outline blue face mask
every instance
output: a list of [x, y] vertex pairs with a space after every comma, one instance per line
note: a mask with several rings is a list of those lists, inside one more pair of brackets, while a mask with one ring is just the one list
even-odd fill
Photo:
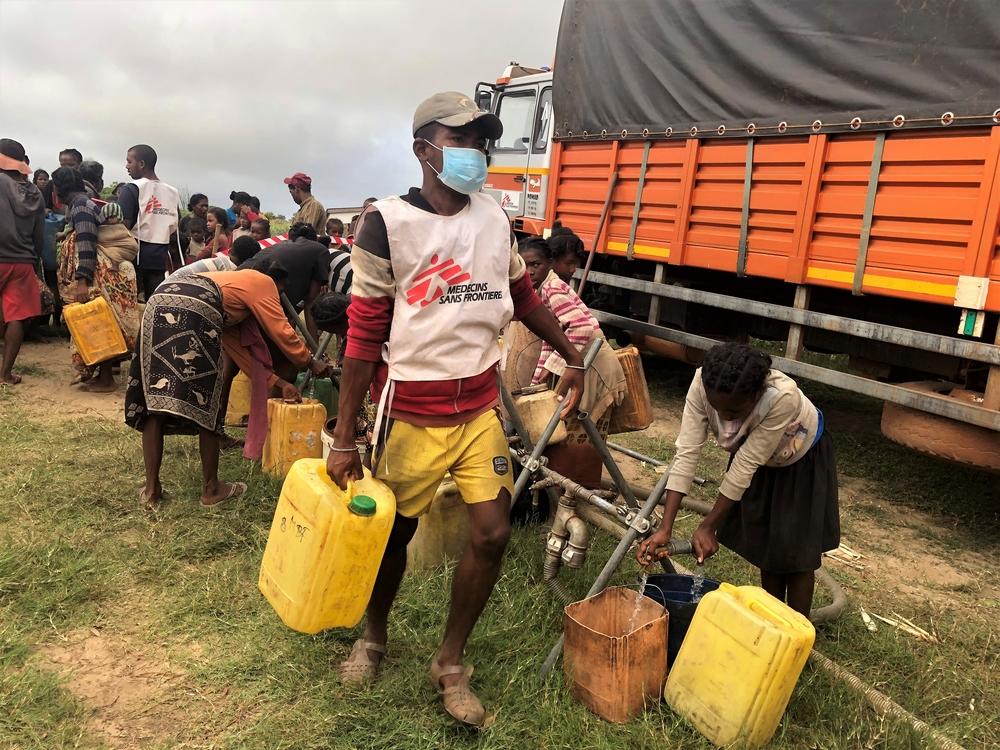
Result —
[[482, 189], [487, 177], [487, 162], [485, 154], [481, 150], [469, 148], [446, 147], [441, 148], [425, 139], [426, 143], [443, 152], [443, 165], [440, 173], [431, 166], [442, 183], [453, 190], [466, 195], [478, 192]]

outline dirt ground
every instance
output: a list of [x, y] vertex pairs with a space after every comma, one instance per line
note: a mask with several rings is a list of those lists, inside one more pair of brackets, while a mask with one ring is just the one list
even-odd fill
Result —
[[70, 358], [69, 342], [59, 339], [44, 344], [27, 342], [22, 347], [15, 366], [15, 372], [23, 371], [23, 382], [13, 388], [20, 402], [48, 418], [59, 420], [76, 415], [95, 415], [118, 421], [123, 420], [124, 410], [125, 374], [127, 374], [127, 363], [123, 363], [124, 372], [115, 376], [118, 386], [116, 392], [105, 394], [90, 393], [71, 383], [75, 375]]
[[114, 748], [141, 748], [170, 734], [171, 726], [185, 718], [186, 713], [180, 701], [184, 672], [172, 666], [165, 657], [135, 651], [128, 640], [118, 635], [94, 629], [68, 632], [61, 641], [42, 649], [42, 659], [54, 670], [67, 679], [67, 688], [92, 711], [87, 727]]

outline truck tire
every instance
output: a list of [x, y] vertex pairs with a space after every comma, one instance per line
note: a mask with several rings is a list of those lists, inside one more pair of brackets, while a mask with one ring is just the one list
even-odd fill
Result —
[[[881, 430], [884, 436], [897, 443], [923, 453], [984, 470], [1000, 473], [1000, 433], [983, 427], [972, 425], [885, 401], [881, 421]], [[981, 396], [945, 383], [930, 381], [897, 384], [903, 387], [920, 392], [946, 395], [967, 403], [976, 403], [977, 397], [981, 402]]]

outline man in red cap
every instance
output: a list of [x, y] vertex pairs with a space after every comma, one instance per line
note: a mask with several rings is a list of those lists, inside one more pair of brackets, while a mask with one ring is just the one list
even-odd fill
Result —
[[327, 216], [325, 207], [312, 195], [311, 190], [312, 179], [304, 172], [297, 172], [291, 176], [284, 179], [293, 200], [299, 207], [291, 219], [291, 225], [302, 222], [311, 224], [316, 230], [317, 234], [322, 234], [325, 227]]
[[22, 343], [24, 334], [24, 322], [41, 314], [40, 288], [36, 279], [38, 263], [43, 241], [44, 201], [38, 188], [26, 178], [31, 172], [23, 146], [19, 142], [5, 138], [0, 140], [0, 300], [6, 328], [0, 383], [14, 385], [21, 381], [20, 376], [12, 374], [12, 369]]

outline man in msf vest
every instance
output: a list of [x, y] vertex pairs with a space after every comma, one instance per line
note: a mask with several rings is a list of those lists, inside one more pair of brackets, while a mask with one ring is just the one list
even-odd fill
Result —
[[157, 177], [155, 170], [158, 155], [151, 146], [140, 144], [128, 149], [126, 157], [126, 169], [133, 182], [122, 187], [118, 201], [122, 208], [126, 225], [138, 242], [139, 251], [136, 260], [139, 290], [147, 301], [168, 272], [183, 264], [177, 236], [179, 221], [180, 198], [177, 190]]
[[460, 722], [480, 727], [486, 712], [470, 686], [471, 666], [462, 665], [464, 646], [494, 587], [510, 533], [509, 510], [513, 485], [509, 451], [497, 412], [498, 336], [513, 316], [554, 347], [570, 364], [560, 384], [567, 415], [579, 402], [583, 385], [582, 359], [533, 290], [504, 213], [493, 199], [479, 192], [486, 178], [486, 143], [502, 134], [501, 121], [458, 92], [436, 94], [417, 107], [413, 123], [413, 151], [422, 168], [422, 187], [376, 202], [368, 211], [352, 252], [353, 280], [348, 339], [341, 383], [340, 410], [327, 472], [340, 487], [363, 474], [353, 434], [362, 399], [370, 386], [381, 415], [376, 419], [373, 473], [397, 495], [397, 516], [368, 607], [365, 632], [339, 670], [342, 681], [355, 685], [375, 677], [386, 652], [388, 615], [406, 566], [406, 547], [446, 472], [450, 472], [468, 508], [471, 539], [454, 573], [452, 596], [443, 641], [431, 661], [431, 678], [442, 694], [445, 710]]

